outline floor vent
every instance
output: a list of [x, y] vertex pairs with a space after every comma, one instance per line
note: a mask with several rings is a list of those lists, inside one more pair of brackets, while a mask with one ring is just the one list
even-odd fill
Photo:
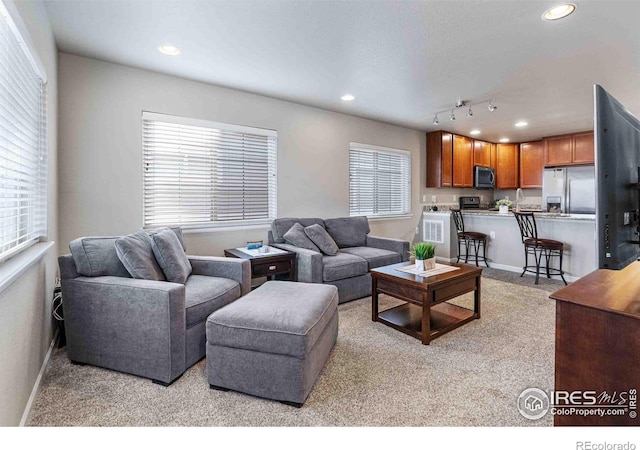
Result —
[[423, 241], [444, 244], [444, 221], [438, 220], [423, 220]]

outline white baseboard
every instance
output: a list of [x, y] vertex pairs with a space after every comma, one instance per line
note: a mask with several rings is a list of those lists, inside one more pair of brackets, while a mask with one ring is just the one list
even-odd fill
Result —
[[32, 390], [31, 394], [27, 403], [21, 419], [19, 424], [20, 428], [26, 426], [29, 421], [31, 417], [33, 404], [34, 404], [39, 392], [43, 377], [50, 359], [58, 337], [59, 331], [60, 330], [56, 330], [52, 341], [46, 354], [39, 373]]
[[[490, 262], [490, 267], [496, 269], [519, 273], [522, 273], [522, 267], [513, 266], [501, 264]], [[566, 280], [572, 282], [577, 280], [581, 277], [570, 276], [565, 273], [564, 276]], [[523, 275], [528, 276], [535, 277], [535, 275], [528, 272]], [[542, 269], [540, 275], [542, 277], [546, 277], [546, 273], [545, 275]]]

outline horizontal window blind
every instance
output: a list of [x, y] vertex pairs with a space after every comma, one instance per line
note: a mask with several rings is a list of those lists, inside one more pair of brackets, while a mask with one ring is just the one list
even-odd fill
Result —
[[46, 183], [46, 87], [41, 75], [34, 65], [34, 59], [4, 7], [0, 11], [0, 260], [4, 260], [46, 236]]
[[410, 152], [362, 144], [350, 143], [350, 216], [364, 215], [372, 217], [380, 217], [410, 214], [411, 208], [411, 156]]
[[189, 227], [243, 225], [258, 223], [268, 223], [276, 217], [276, 158], [277, 136], [275, 131], [230, 125], [144, 112], [143, 117], [144, 187], [144, 227], [175, 225]]

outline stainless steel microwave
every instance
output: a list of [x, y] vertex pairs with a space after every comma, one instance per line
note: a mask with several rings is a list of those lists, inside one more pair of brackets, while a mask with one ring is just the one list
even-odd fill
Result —
[[478, 189], [493, 189], [495, 186], [495, 173], [493, 168], [486, 167], [480, 166], [474, 166], [474, 187]]

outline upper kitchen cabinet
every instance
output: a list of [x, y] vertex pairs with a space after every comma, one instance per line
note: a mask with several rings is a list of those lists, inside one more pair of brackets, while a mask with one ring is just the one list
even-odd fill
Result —
[[594, 164], [594, 137], [592, 131], [578, 133], [544, 138], [545, 150], [545, 156], [544, 165], [548, 167], [551, 166], [558, 166], [580, 164]]
[[474, 166], [478, 166], [491, 167], [491, 144], [487, 142], [475, 140], [473, 142], [473, 155], [474, 153], [473, 164]]
[[515, 189], [519, 187], [519, 179], [518, 175], [519, 171], [519, 148], [518, 144], [512, 144], [498, 143], [495, 151], [496, 159], [495, 167], [496, 175], [495, 189]]
[[426, 138], [426, 152], [427, 156], [426, 179], [426, 187], [453, 187], [453, 134], [441, 131], [427, 133]]
[[473, 140], [467, 137], [458, 135], [453, 135], [453, 187], [473, 187], [473, 171], [474, 157]]
[[544, 169], [545, 159], [545, 147], [543, 141], [520, 143], [520, 188], [542, 188], [542, 177]]

